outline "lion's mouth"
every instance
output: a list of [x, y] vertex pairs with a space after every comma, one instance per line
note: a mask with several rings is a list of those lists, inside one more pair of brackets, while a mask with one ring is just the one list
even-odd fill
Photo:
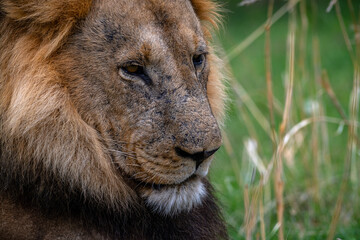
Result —
[[150, 189], [158, 191], [168, 188], [174, 188], [188, 183], [197, 179], [198, 179], [198, 176], [197, 176], [194, 174], [192, 175], [183, 181], [179, 183], [173, 184], [160, 184], [148, 182], [146, 182], [133, 178], [132, 177], [132, 181], [136, 183], [136, 188], [139, 188]]
[[152, 188], [155, 190], [160, 190], [167, 185], [161, 184], [152, 184]]
[[181, 183], [175, 184], [145, 184], [146, 186], [137, 190], [139, 195], [144, 201], [147, 207], [148, 207], [154, 212], [163, 215], [173, 215], [177, 214], [181, 212], [189, 212], [192, 208], [201, 204], [203, 198], [206, 196], [207, 192], [201, 177], [193, 175]]

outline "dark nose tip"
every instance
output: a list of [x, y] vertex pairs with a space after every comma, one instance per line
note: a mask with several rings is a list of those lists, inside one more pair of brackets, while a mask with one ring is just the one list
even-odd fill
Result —
[[202, 162], [206, 159], [214, 154], [220, 147], [209, 151], [205, 151], [193, 153], [190, 153], [178, 147], [176, 147], [175, 150], [178, 156], [185, 158], [189, 158], [196, 162], [196, 170]]

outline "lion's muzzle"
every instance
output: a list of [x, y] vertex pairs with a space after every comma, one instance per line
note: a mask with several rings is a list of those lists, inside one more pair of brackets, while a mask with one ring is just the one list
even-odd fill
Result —
[[196, 169], [198, 169], [199, 165], [206, 159], [213, 155], [220, 147], [213, 150], [207, 151], [203, 151], [194, 153], [190, 153], [181, 149], [182, 148], [176, 147], [175, 150], [177, 154], [181, 157], [185, 158], [189, 158], [196, 162]]

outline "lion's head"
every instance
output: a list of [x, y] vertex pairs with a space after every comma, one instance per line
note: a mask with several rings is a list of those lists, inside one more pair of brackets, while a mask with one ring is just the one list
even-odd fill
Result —
[[1, 6], [3, 12], [0, 41], [0, 121], [2, 152], [1, 163], [7, 179], [20, 179], [25, 184], [38, 184], [36, 191], [45, 191], [40, 187], [55, 183], [50, 178], [57, 178], [72, 190], [80, 189], [83, 196], [113, 207], [123, 208], [140, 200], [156, 213], [170, 215], [189, 210], [200, 203], [207, 193], [204, 183], [213, 155], [222, 143], [218, 123], [223, 113], [223, 87], [219, 71], [220, 63], [209, 44], [209, 19], [213, 25], [217, 15], [216, 4], [209, 0], [93, 0], [55, 0], [3, 0]]

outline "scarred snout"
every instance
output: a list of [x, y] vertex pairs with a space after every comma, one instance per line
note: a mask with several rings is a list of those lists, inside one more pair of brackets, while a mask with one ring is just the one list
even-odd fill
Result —
[[210, 107], [206, 99], [197, 98], [190, 98], [184, 103], [182, 108], [180, 108], [185, 110], [176, 112], [176, 130], [174, 133], [175, 142], [174, 143], [174, 150], [177, 156], [186, 160], [189, 159], [195, 163], [196, 173], [201, 176], [206, 176], [211, 161], [211, 157], [220, 147], [222, 143], [221, 132], [217, 122], [211, 111]]
[[177, 154], [181, 157], [185, 158], [189, 158], [193, 160], [196, 164], [196, 170], [202, 162], [206, 159], [214, 154], [219, 148], [217, 148], [213, 150], [207, 151], [205, 150], [200, 152], [192, 153], [185, 151], [178, 147], [176, 147], [175, 150]]

